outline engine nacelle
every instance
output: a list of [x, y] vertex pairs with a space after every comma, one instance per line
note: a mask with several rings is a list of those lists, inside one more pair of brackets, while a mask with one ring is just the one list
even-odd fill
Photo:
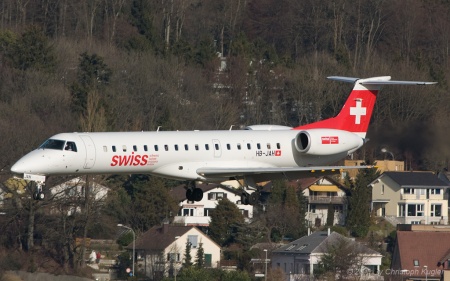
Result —
[[318, 156], [336, 154], [346, 152], [350, 153], [361, 147], [364, 143], [364, 139], [357, 135], [351, 132], [333, 129], [310, 129], [301, 131], [295, 136], [295, 145], [296, 149], [299, 153]]

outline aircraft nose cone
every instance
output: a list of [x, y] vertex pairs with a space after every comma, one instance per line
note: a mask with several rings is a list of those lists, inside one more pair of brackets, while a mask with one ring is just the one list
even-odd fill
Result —
[[12, 166], [10, 170], [11, 170], [12, 173], [17, 174], [22, 174], [26, 171], [25, 170], [22, 163], [21, 164], [19, 160], [18, 162], [17, 162]]

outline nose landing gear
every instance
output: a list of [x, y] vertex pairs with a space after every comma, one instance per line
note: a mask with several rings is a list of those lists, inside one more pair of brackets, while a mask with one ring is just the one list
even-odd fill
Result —
[[43, 187], [45, 186], [45, 182], [46, 176], [28, 174], [24, 174], [24, 179], [29, 181], [33, 182], [32, 186], [33, 190], [32, 189], [33, 199], [36, 200], [42, 200], [46, 197], [45, 196], [43, 192]]

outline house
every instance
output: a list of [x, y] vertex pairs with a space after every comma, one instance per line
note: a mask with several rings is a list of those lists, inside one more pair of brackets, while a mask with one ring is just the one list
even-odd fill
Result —
[[393, 224], [448, 224], [448, 196], [449, 184], [442, 180], [438, 176], [431, 172], [385, 172], [369, 184], [372, 188], [372, 197], [371, 208], [373, 213], [377, 216], [384, 217]]
[[198, 188], [202, 189], [203, 193], [203, 199], [200, 201], [188, 201], [186, 197], [186, 190], [184, 186], [179, 186], [172, 189], [171, 192], [172, 197], [179, 202], [180, 210], [174, 219], [174, 223], [181, 224], [188, 226], [209, 226], [210, 220], [210, 212], [216, 207], [219, 200], [226, 198], [237, 206], [248, 222], [253, 216], [253, 205], [245, 205], [241, 203], [241, 199], [240, 192], [236, 189], [218, 184], [197, 184]]
[[308, 207], [306, 215], [306, 219], [309, 223], [309, 225], [313, 225], [318, 227], [326, 224], [328, 215], [328, 209], [332, 207], [334, 216], [333, 225], [337, 224], [344, 225], [348, 207], [347, 195], [348, 191], [346, 187], [329, 176], [323, 176], [318, 178], [307, 178], [299, 180], [299, 184], [303, 188], [303, 194], [308, 198]]
[[[153, 227], [136, 239], [135, 244], [135, 250], [137, 258], [137, 271], [143, 272], [148, 277], [152, 279], [159, 278], [166, 276], [176, 276], [177, 272], [180, 270], [185, 259], [186, 244], [190, 242], [191, 248], [190, 255], [194, 264], [199, 247], [202, 247], [204, 252], [205, 266], [215, 268], [220, 263], [221, 250], [220, 246], [197, 228], [193, 226], [189, 226], [171, 225], [167, 223], [163, 223], [162, 225]], [[132, 243], [126, 249], [132, 250]]]
[[[272, 252], [271, 267], [282, 269], [288, 276], [288, 280], [305, 280], [308, 276], [312, 276], [314, 271], [318, 269], [324, 255], [340, 247], [344, 247], [345, 249], [349, 249], [351, 253], [357, 253], [351, 260], [352, 267], [347, 269], [344, 274], [355, 274], [360, 277], [362, 274], [374, 277], [380, 272], [380, 268], [382, 256], [381, 254], [357, 242], [350, 238], [344, 237], [336, 232], [324, 231], [317, 231], [309, 235], [302, 237], [290, 243], [283, 246]], [[337, 250], [336, 255], [337, 258], [346, 259], [350, 259], [342, 253], [345, 252]], [[340, 253], [344, 255], [339, 257]]]
[[390, 275], [401, 275], [403, 280], [441, 280], [441, 274], [450, 270], [450, 227], [438, 225], [398, 225], [396, 238], [390, 271], [385, 272]]
[[[86, 183], [85, 178], [81, 177], [76, 177], [53, 187], [49, 190], [52, 198], [60, 200], [64, 206], [64, 210], [69, 216], [77, 212], [81, 212], [80, 198], [84, 199], [86, 190]], [[89, 184], [90, 188], [89, 191], [93, 202], [101, 202], [106, 199], [109, 188], [94, 181], [90, 181]], [[62, 210], [60, 205], [57, 209], [51, 210], [51, 212], [59, 212]]]

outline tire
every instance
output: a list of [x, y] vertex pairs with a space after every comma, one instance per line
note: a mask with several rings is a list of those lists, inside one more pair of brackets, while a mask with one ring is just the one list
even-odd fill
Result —
[[202, 200], [203, 198], [203, 191], [199, 188], [194, 188], [193, 193], [193, 197], [194, 201], [198, 201], [197, 202]]

